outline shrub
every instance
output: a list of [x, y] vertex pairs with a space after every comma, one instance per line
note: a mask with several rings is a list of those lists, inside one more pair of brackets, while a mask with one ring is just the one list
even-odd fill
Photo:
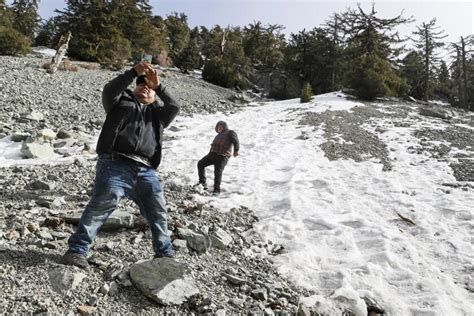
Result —
[[237, 81], [237, 76], [232, 67], [228, 65], [223, 61], [217, 58], [214, 58], [209, 60], [205, 63], [204, 68], [202, 74], [203, 79], [209, 82], [223, 87], [230, 88], [234, 87]]
[[309, 83], [305, 83], [301, 91], [300, 102], [301, 103], [305, 103], [311, 101], [311, 97], [313, 96], [313, 93], [311, 85]]
[[31, 44], [30, 40], [19, 32], [12, 28], [6, 27], [0, 27], [0, 55], [21, 55], [29, 53], [31, 50]]
[[348, 75], [350, 87], [356, 91], [356, 96], [361, 99], [370, 101], [377, 97], [394, 96], [398, 95], [399, 92], [403, 83], [392, 68], [389, 62], [375, 55], [369, 55], [358, 58], [354, 63], [355, 65], [352, 70]]
[[121, 36], [121, 34], [116, 33], [111, 35], [108, 39], [102, 41], [102, 44], [97, 53], [97, 58], [100, 64], [107, 68], [115, 70], [120, 70], [131, 56], [131, 52], [132, 50], [130, 41]]

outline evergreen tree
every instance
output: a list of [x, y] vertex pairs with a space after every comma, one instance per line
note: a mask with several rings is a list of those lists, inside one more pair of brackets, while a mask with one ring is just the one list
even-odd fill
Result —
[[15, 22], [15, 16], [12, 8], [7, 7], [4, 0], [0, 0], [0, 55], [15, 55], [24, 54], [28, 53], [31, 49], [31, 43], [29, 39], [24, 35], [14, 28]]
[[39, 32], [34, 40], [34, 46], [45, 46], [50, 48], [54, 48], [57, 44], [57, 41], [60, 36], [59, 33], [60, 33], [59, 26], [59, 21], [58, 17], [53, 17], [40, 24], [39, 28]]
[[159, 47], [161, 57], [162, 56], [168, 56], [170, 51], [169, 45], [168, 42], [168, 32], [166, 24], [164, 19], [160, 16], [154, 16], [151, 18], [151, 22], [156, 29], [156, 33], [154, 34], [157, 47]]
[[222, 58], [222, 48], [221, 44], [225, 33], [225, 30], [218, 25], [217, 24], [214, 28], [209, 31], [205, 28], [201, 27], [201, 36], [202, 42], [201, 51], [205, 59], [211, 59], [215, 57]]
[[[111, 62], [110, 66], [115, 68], [125, 60], [131, 57], [128, 49], [127, 40], [124, 36], [120, 26], [120, 19], [115, 13], [115, 7], [108, 2], [101, 0], [81, 1], [67, 0], [67, 5], [65, 11], [59, 11], [58, 22], [59, 33], [64, 34], [71, 29], [73, 37], [69, 44], [68, 55], [82, 60], [106, 62]], [[121, 45], [125, 45], [123, 50]]]
[[175, 12], [171, 15], [167, 16], [165, 23], [167, 28], [168, 36], [168, 44], [170, 51], [171, 58], [174, 60], [177, 60], [182, 52], [188, 45], [190, 38], [190, 30], [187, 23], [187, 16], [183, 13], [179, 14]]
[[451, 84], [449, 71], [445, 61], [441, 59], [440, 66], [437, 72], [436, 79], [434, 87], [434, 91], [435, 95], [438, 95], [446, 99], [450, 99], [450, 96]]
[[12, 28], [13, 26], [13, 13], [11, 9], [5, 4], [5, 0], [0, 0], [0, 27], [5, 27]]
[[286, 53], [286, 57], [285, 66], [288, 71], [300, 79], [300, 87], [304, 82], [308, 82], [313, 88], [316, 94], [332, 91], [334, 70], [333, 56], [331, 52], [333, 49], [333, 42], [324, 29], [320, 28], [315, 28], [309, 32], [305, 30], [301, 31], [297, 34], [291, 34]]
[[191, 70], [195, 69], [199, 69], [202, 61], [198, 45], [197, 38], [193, 36], [189, 41], [187, 47], [183, 49], [175, 61], [175, 64], [182, 72], [187, 73]]
[[424, 94], [423, 79], [423, 68], [424, 70], [423, 59], [417, 51], [412, 50], [402, 59], [401, 64], [400, 71], [400, 75], [407, 85], [403, 92], [403, 93], [413, 97], [417, 99], [422, 99]]
[[330, 39], [331, 43], [329, 46], [327, 65], [330, 71], [331, 81], [331, 86], [330, 91], [335, 91], [340, 89], [343, 87], [342, 83], [345, 65], [344, 54], [344, 49], [342, 43], [344, 40], [344, 34], [341, 27], [341, 17], [338, 13], [334, 13], [330, 20], [326, 21], [323, 27], [324, 32], [326, 33], [326, 37]]
[[211, 83], [227, 88], [233, 88], [237, 83], [237, 78], [235, 75], [234, 69], [228, 63], [217, 57], [207, 60], [204, 66], [202, 74], [203, 79]]
[[31, 43], [28, 38], [13, 28], [8, 27], [0, 26], [0, 55], [21, 55], [31, 52]]
[[402, 83], [395, 70], [395, 58], [400, 52], [403, 47], [393, 47], [394, 44], [399, 44], [403, 42], [399, 37], [398, 32], [394, 31], [396, 26], [412, 21], [412, 18], [403, 18], [401, 14], [393, 18], [387, 19], [380, 18], [376, 16], [375, 6], [373, 3], [372, 10], [368, 13], [364, 12], [359, 4], [357, 11], [350, 9], [341, 15], [341, 20], [342, 26], [347, 37], [346, 43], [349, 60], [346, 81], [350, 88], [354, 88], [358, 97], [370, 100], [379, 96], [392, 96], [398, 94]]
[[[233, 28], [229, 27], [224, 30], [219, 27], [215, 27], [211, 32], [210, 40], [206, 48], [207, 54], [207, 58], [213, 56], [205, 61], [203, 72], [203, 78], [208, 81], [225, 87], [229, 87], [229, 85], [243, 89], [249, 85], [249, 79], [251, 75], [250, 59], [245, 54], [242, 45], [242, 34], [240, 28], [236, 27]], [[224, 76], [231, 76], [227, 81]]]
[[474, 40], [474, 36], [472, 35], [466, 37], [461, 37], [459, 42], [450, 44], [455, 50], [455, 56], [452, 62], [452, 75], [454, 86], [453, 88], [456, 98], [453, 103], [467, 110], [474, 110], [474, 75], [473, 56], [468, 54], [473, 52]]
[[132, 56], [134, 60], [139, 61], [143, 53], [150, 54], [154, 56], [159, 55], [162, 50], [167, 50], [167, 46], [163, 40], [164, 32], [157, 27], [152, 22], [152, 8], [149, 3], [149, 0], [112, 0], [110, 3], [110, 11], [113, 16], [117, 17], [118, 25], [118, 29], [120, 29], [126, 39], [131, 42]]
[[423, 22], [420, 26], [417, 26], [417, 31], [413, 32], [413, 34], [418, 36], [418, 38], [414, 39], [415, 47], [419, 49], [419, 53], [423, 59], [424, 66], [423, 71], [423, 85], [424, 93], [423, 98], [426, 102], [432, 96], [433, 90], [432, 83], [435, 79], [435, 72], [436, 66], [439, 60], [435, 52], [436, 48], [444, 46], [444, 43], [438, 41], [448, 35], [442, 35], [443, 31], [436, 31], [437, 27], [435, 27], [436, 19], [434, 18], [428, 23]]
[[11, 6], [11, 8], [13, 15], [13, 27], [22, 34], [31, 40], [33, 40], [40, 20], [38, 13], [37, 14], [39, 0], [14, 0]]
[[285, 28], [281, 25], [272, 25], [262, 26], [261, 22], [255, 22], [245, 27], [243, 31], [243, 46], [246, 57], [249, 57], [253, 65], [258, 69], [273, 69], [278, 67], [283, 60], [283, 52], [286, 45], [284, 35], [281, 31]]

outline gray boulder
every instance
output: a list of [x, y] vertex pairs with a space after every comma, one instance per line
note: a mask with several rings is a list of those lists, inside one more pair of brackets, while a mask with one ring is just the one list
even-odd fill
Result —
[[52, 146], [48, 143], [24, 142], [21, 148], [21, 153], [27, 158], [50, 158], [55, 156], [56, 155]]
[[195, 232], [190, 229], [186, 228], [179, 228], [178, 231], [178, 236], [181, 238], [186, 240], [187, 244], [188, 247], [194, 250], [198, 253], [200, 254], [204, 253], [210, 248], [211, 244], [211, 240], [209, 236]]
[[211, 238], [212, 246], [221, 249], [225, 249], [233, 240], [232, 236], [227, 232], [220, 228], [218, 228], [213, 232], [211, 234]]
[[193, 281], [185, 277], [186, 267], [180, 263], [171, 258], [163, 257], [137, 263], [130, 268], [130, 276], [133, 283], [144, 295], [163, 305], [180, 305], [187, 301], [190, 297], [199, 293]]
[[447, 111], [447, 110], [437, 106], [427, 106], [429, 107], [424, 107], [420, 108], [420, 114], [426, 116], [434, 117], [444, 119], [450, 120], [453, 116], [451, 112]]
[[70, 291], [75, 289], [86, 276], [85, 274], [78, 272], [72, 272], [65, 267], [56, 267], [48, 271], [49, 280], [54, 290], [59, 293], [63, 295], [67, 295]]

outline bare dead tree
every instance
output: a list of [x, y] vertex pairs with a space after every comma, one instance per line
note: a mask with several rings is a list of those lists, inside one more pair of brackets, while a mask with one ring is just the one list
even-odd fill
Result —
[[58, 44], [58, 48], [55, 55], [52, 59], [51, 65], [50, 66], [47, 72], [52, 74], [55, 73], [58, 69], [60, 64], [66, 53], [68, 48], [68, 44], [72, 36], [70, 31], [66, 35], [62, 35], [60, 39]]

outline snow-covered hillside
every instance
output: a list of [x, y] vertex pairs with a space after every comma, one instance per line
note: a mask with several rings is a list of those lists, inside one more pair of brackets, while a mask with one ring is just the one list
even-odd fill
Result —
[[[234, 92], [212, 86], [195, 78], [172, 74], [162, 80], [183, 105], [183, 111], [166, 131], [163, 151], [164, 159], [157, 173], [166, 175], [168, 190], [179, 199], [171, 202], [176, 222], [185, 221], [195, 209], [229, 214], [230, 209], [245, 206], [260, 218], [252, 231], [226, 229], [253, 245], [250, 249], [243, 241], [227, 251], [242, 250], [246, 256], [215, 251], [212, 256], [195, 257], [187, 252], [178, 252], [179, 257], [202, 268], [219, 258], [219, 268], [225, 269], [226, 262], [242, 266], [239, 259], [263, 256], [273, 261], [281, 275], [314, 293], [299, 300], [317, 311], [331, 315], [345, 307], [362, 316], [367, 309], [364, 297], [376, 300], [389, 315], [465, 315], [474, 312], [474, 235], [474, 123], [472, 114], [444, 108], [454, 118], [444, 119], [420, 115], [418, 103], [393, 100], [361, 103], [340, 92], [316, 96], [311, 103], [301, 104], [296, 100], [252, 104], [246, 108], [229, 101]], [[35, 312], [35, 303], [22, 303], [25, 290], [36, 291], [41, 304], [49, 300], [48, 311], [66, 313], [73, 304], [81, 303], [90, 290], [102, 286], [103, 271], [97, 267], [70, 301], [62, 299], [48, 286], [41, 292], [43, 280], [38, 278], [39, 272], [53, 265], [65, 248], [70, 226], [57, 226], [51, 237], [26, 228], [40, 228], [37, 219], [83, 209], [93, 176], [94, 148], [104, 114], [100, 104], [100, 87], [117, 73], [81, 69], [78, 73], [59, 73], [54, 76], [46, 75], [37, 59], [0, 58], [0, 65], [4, 73], [0, 79], [0, 169], [1, 196], [0, 213], [0, 253], [7, 263], [0, 262], [0, 285], [8, 296], [5, 302], [0, 294], [0, 305], [25, 312]], [[224, 172], [221, 195], [217, 197], [190, 187], [197, 182], [197, 161], [208, 153], [214, 135], [214, 127], [218, 120], [225, 120], [238, 135], [241, 143], [240, 157], [230, 159]], [[100, 236], [96, 252], [113, 262], [123, 259], [129, 264], [147, 256], [149, 239], [135, 241], [140, 233], [129, 230], [114, 235]], [[247, 292], [224, 281], [219, 271], [206, 271], [214, 285], [204, 285], [212, 291], [218, 286], [223, 296], [215, 301], [231, 311], [252, 309], [254, 302]], [[118, 300], [104, 296], [97, 308], [104, 312], [117, 305], [125, 313], [138, 306], [145, 306], [147, 313], [156, 313], [158, 308], [143, 298], [133, 306], [137, 293], [122, 286], [126, 300]], [[24, 159], [20, 151], [22, 144], [30, 136], [51, 140], [57, 154], [44, 159]], [[36, 192], [30, 185], [37, 178], [54, 183]], [[212, 187], [213, 171], [211, 166], [208, 170], [208, 186]], [[240, 305], [227, 299], [233, 295], [245, 302]], [[244, 272], [264, 261], [244, 265]], [[117, 253], [109, 249], [109, 242], [117, 243]], [[288, 309], [293, 310], [298, 302], [291, 301]], [[59, 199], [43, 200], [45, 194]], [[251, 221], [244, 220], [242, 227], [247, 227]], [[202, 282], [207, 281], [207, 276], [201, 273]], [[31, 165], [31, 170], [19, 166]], [[127, 211], [134, 209], [125, 205]]]
[[[455, 155], [463, 151], [472, 161], [473, 155], [473, 143], [463, 150], [454, 148], [444, 158], [436, 158], [431, 151], [416, 151], [420, 146], [420, 139], [413, 136], [418, 129], [443, 130], [454, 124], [473, 133], [472, 116], [455, 124], [439, 119], [419, 116], [416, 106], [389, 103], [369, 104], [368, 107], [388, 116], [369, 118], [359, 127], [377, 136], [386, 146], [390, 170], [384, 171], [380, 159], [367, 156], [365, 161], [357, 162], [352, 159], [329, 160], [320, 146], [326, 141], [325, 132], [327, 125], [341, 123], [330, 119], [318, 126], [298, 124], [308, 112], [323, 113], [330, 110], [333, 116], [363, 108], [363, 104], [348, 100], [339, 92], [316, 97], [311, 103], [302, 105], [296, 100], [269, 103], [227, 116], [217, 114], [180, 118], [174, 124], [179, 130], [170, 134], [177, 138], [166, 143], [164, 167], [177, 173], [176, 182], [184, 184], [197, 183], [196, 162], [208, 152], [210, 143], [215, 135], [214, 126], [218, 120], [225, 120], [237, 133], [242, 143], [239, 157], [231, 158], [224, 172], [221, 197], [195, 196], [198, 200], [208, 202], [224, 211], [236, 205], [243, 205], [255, 210], [260, 219], [256, 233], [263, 239], [283, 244], [288, 252], [275, 258], [281, 272], [289, 278], [318, 292], [312, 299], [329, 305], [328, 300], [352, 300], [353, 309], [362, 313], [366, 308], [360, 297], [369, 296], [378, 300], [390, 315], [461, 315], [474, 311], [473, 248], [472, 244], [474, 196], [472, 182], [457, 182], [449, 165], [458, 160]], [[346, 142], [342, 135], [334, 135], [332, 142], [342, 144]], [[429, 148], [441, 142], [424, 140]], [[265, 254], [265, 249], [255, 248], [255, 252]], [[212, 168], [208, 168], [208, 174], [212, 177]], [[390, 115], [401, 111], [404, 115]], [[371, 140], [361, 139], [361, 144]]]

